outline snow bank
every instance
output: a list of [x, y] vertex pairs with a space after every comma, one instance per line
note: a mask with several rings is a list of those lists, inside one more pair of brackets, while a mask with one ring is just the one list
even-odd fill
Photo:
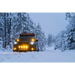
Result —
[[0, 62], [75, 62], [75, 50], [68, 50], [63, 52], [60, 50], [56, 50], [52, 49], [55, 47], [49, 47], [51, 48], [46, 48], [46, 51], [36, 52], [24, 52], [20, 53], [18, 52], [5, 52], [1, 53], [0, 51]]

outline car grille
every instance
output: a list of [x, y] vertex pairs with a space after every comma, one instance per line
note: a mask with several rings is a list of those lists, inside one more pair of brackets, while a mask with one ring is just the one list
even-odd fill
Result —
[[29, 42], [18, 42], [18, 45], [22, 45], [25, 44], [29, 45]]

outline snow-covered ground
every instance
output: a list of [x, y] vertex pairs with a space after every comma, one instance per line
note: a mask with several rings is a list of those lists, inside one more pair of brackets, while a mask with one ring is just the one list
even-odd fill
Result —
[[0, 52], [0, 62], [75, 62], [75, 50], [67, 50], [63, 52], [60, 50], [54, 50], [54, 47], [49, 47], [51, 48], [46, 48], [46, 50], [41, 52], [21, 52], [23, 53], [16, 52]]

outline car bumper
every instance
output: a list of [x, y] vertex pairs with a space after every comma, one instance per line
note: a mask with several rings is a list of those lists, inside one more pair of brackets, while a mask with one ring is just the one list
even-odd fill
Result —
[[[30, 49], [20, 49], [16, 46], [15, 45], [16, 50], [13, 49], [13, 52], [23, 52], [32, 51], [36, 51], [36, 47], [32, 46], [28, 48]], [[34, 50], [31, 50], [31, 48], [34, 48]]]

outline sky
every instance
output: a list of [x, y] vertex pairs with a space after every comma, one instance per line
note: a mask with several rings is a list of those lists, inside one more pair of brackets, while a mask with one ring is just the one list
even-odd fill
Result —
[[68, 22], [69, 21], [65, 20], [65, 13], [29, 13], [29, 15], [33, 22], [37, 24], [39, 23], [40, 24], [42, 29], [45, 33], [46, 36], [48, 36], [48, 34], [51, 34], [55, 36], [61, 31], [64, 30], [66, 30], [66, 25], [67, 27]]

